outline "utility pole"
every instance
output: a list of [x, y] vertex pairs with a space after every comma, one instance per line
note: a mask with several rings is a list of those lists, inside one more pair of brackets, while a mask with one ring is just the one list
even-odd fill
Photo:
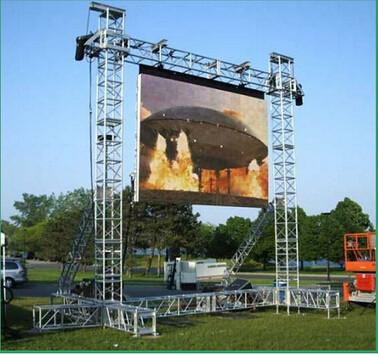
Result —
[[325, 212], [320, 215], [324, 217], [324, 224], [321, 223], [320, 228], [321, 226], [321, 232], [325, 230], [326, 234], [325, 236], [326, 240], [326, 244], [327, 248], [326, 252], [327, 262], [327, 281], [329, 282], [331, 281], [330, 276], [330, 238], [328, 228], [328, 218], [330, 214], [330, 212]]

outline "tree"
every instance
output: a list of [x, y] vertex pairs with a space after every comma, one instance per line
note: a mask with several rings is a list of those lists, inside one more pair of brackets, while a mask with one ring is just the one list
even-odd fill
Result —
[[5, 220], [1, 220], [1, 232], [5, 234], [6, 236], [7, 245], [7, 249], [8, 251], [11, 250], [13, 251], [17, 250], [17, 246], [14, 241], [14, 234], [15, 234], [17, 230], [17, 226]]
[[214, 235], [216, 227], [214, 225], [206, 223], [200, 223], [198, 228], [198, 232], [196, 236], [192, 241], [190, 249], [190, 254], [196, 257], [206, 257], [210, 256], [210, 248]]
[[[42, 246], [43, 252], [42, 256], [43, 258], [60, 262], [64, 262], [71, 247], [74, 236], [78, 233], [79, 226], [84, 210], [91, 207], [91, 192], [82, 188], [65, 194], [61, 194], [55, 201], [54, 209], [50, 214], [45, 226], [45, 231]], [[83, 262], [89, 262], [93, 260], [93, 240], [88, 240]]]
[[304, 222], [304, 233], [300, 237], [300, 254], [302, 259], [313, 260], [317, 260], [323, 258], [327, 260], [327, 278], [330, 279], [330, 262], [332, 261], [341, 264], [344, 258], [344, 249], [343, 238], [345, 233], [349, 233], [362, 232], [373, 228], [368, 215], [364, 213], [360, 205], [348, 198], [343, 199], [345, 200], [339, 202], [334, 210], [328, 213], [322, 213], [319, 215], [307, 217]]
[[340, 262], [343, 255], [343, 233], [341, 225], [332, 213], [322, 213], [319, 218], [320, 230], [319, 240], [318, 240], [320, 252], [319, 251], [320, 257], [327, 259], [327, 280], [330, 281], [330, 261]]
[[361, 232], [369, 230], [375, 230], [369, 218], [368, 214], [364, 213], [361, 206], [356, 202], [346, 197], [343, 201], [338, 202], [337, 206], [331, 213], [335, 218], [341, 225], [345, 233], [354, 233]]
[[214, 236], [210, 242], [209, 247], [208, 256], [211, 257], [220, 259], [224, 258], [228, 258], [232, 257], [238, 246], [238, 244], [236, 240], [230, 232], [226, 225], [222, 224], [216, 227], [214, 232]]
[[[323, 252], [321, 249], [320, 236], [320, 216], [317, 215], [313, 216], [302, 216], [302, 218], [298, 218], [299, 220], [298, 227], [299, 225], [299, 256], [301, 261], [302, 267], [305, 260], [310, 261], [318, 260], [321, 256]], [[298, 217], [302, 214], [298, 213]]]
[[198, 220], [199, 215], [198, 213], [194, 214], [192, 208], [191, 204], [182, 204], [180, 205], [168, 205], [167, 214], [165, 218], [168, 218], [167, 222], [168, 222], [167, 226], [168, 230], [166, 242], [166, 246], [176, 247], [187, 248], [189, 253], [190, 253], [194, 241], [195, 241], [198, 234], [200, 224]]
[[[252, 250], [250, 258], [252, 258], [263, 265], [263, 269], [266, 270], [266, 267], [271, 261], [275, 259], [275, 246], [274, 223], [274, 219], [273, 215], [266, 216], [269, 220], [263, 231], [261, 236]], [[259, 215], [265, 212], [261, 211], [260, 210]], [[256, 223], [257, 218], [254, 222]]]
[[136, 203], [132, 202], [132, 193], [131, 188], [127, 187], [123, 192], [124, 210], [123, 222], [125, 227], [123, 237], [125, 242], [124, 251], [124, 264], [127, 268], [127, 271], [130, 276], [133, 263], [132, 252], [134, 248], [151, 248], [152, 253], [147, 260], [145, 271], [147, 273], [150, 271], [154, 254], [156, 249], [159, 251], [158, 258], [160, 262], [160, 251], [167, 247], [183, 247], [190, 251], [193, 245], [193, 241], [196, 237], [200, 223], [198, 221], [198, 214], [194, 214], [192, 210], [192, 206], [188, 204], [164, 204], [140, 202]]
[[26, 227], [30, 227], [46, 220], [49, 216], [54, 206], [54, 195], [50, 196], [42, 195], [38, 196], [31, 194], [24, 193], [22, 196], [24, 200], [15, 202], [14, 206], [19, 213], [10, 217], [12, 221], [14, 221], [17, 226]]
[[235, 216], [227, 219], [226, 223], [226, 227], [228, 231], [228, 234], [232, 235], [232, 238], [240, 245], [247, 237], [250, 234], [252, 226], [252, 223], [250, 219], [237, 216]]
[[300, 263], [300, 268], [303, 269], [304, 263], [305, 260], [310, 261], [319, 259], [320, 250], [319, 252], [319, 243], [317, 242], [319, 239], [319, 216], [307, 216], [303, 208], [299, 207], [297, 208], [298, 224], [298, 252]]
[[10, 237], [14, 234], [17, 229], [17, 226], [13, 224], [8, 221], [4, 220], [1, 220], [1, 232], [5, 234], [9, 237]]
[[18, 228], [12, 237], [12, 249], [14, 250], [26, 252], [31, 252], [38, 257], [43, 257], [44, 254], [47, 254], [48, 251], [45, 252], [43, 246], [43, 241], [46, 236], [46, 229], [47, 221], [43, 221], [29, 227], [22, 227]]
[[329, 246], [328, 250], [329, 260], [340, 263], [344, 260], [344, 234], [362, 232], [369, 230], [373, 230], [373, 226], [368, 215], [364, 213], [361, 206], [356, 202], [346, 197], [343, 201], [338, 202], [337, 207], [328, 214], [329, 215], [324, 216], [323, 226], [322, 230], [324, 239], [327, 235], [329, 240], [328, 244]]

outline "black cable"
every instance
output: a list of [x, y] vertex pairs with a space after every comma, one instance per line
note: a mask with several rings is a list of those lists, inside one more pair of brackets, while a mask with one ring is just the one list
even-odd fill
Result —
[[[90, 164], [90, 175], [91, 197], [91, 204], [95, 203], [94, 202], [94, 192], [93, 171], [93, 147], [92, 128], [93, 130], [92, 123], [92, 112], [93, 114], [92, 105], [92, 58], [89, 58], [89, 142]], [[90, 9], [88, 9], [87, 21], [86, 26], [86, 34], [90, 33], [89, 32], [90, 16]]]
[[90, 161], [90, 179], [92, 200], [93, 202], [94, 193], [93, 172], [93, 148], [92, 127], [92, 61], [90, 58], [89, 63], [89, 141]]

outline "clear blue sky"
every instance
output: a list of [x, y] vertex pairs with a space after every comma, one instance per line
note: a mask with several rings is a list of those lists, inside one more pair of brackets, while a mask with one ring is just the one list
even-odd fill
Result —
[[[375, 223], [375, 79], [375, 1], [253, 1], [235, 2], [115, 1], [109, 3], [127, 9], [127, 33], [135, 37], [151, 41], [167, 38], [171, 46], [237, 63], [250, 60], [254, 67], [267, 70], [269, 53], [275, 51], [294, 56], [296, 63], [296, 76], [302, 83], [306, 94], [303, 106], [296, 109], [297, 172], [298, 202], [310, 215], [334, 208], [337, 202], [347, 196], [359, 202]], [[86, 32], [88, 1], [1, 1], [1, 101], [2, 195], [1, 200], [2, 218], [6, 219], [14, 213], [13, 204], [25, 192], [36, 194], [60, 193], [82, 186], [89, 187], [88, 130], [88, 64], [74, 61], [75, 37]], [[137, 66], [128, 65], [126, 72], [126, 132], [125, 177], [134, 167], [134, 148], [136, 83]], [[219, 223], [234, 215], [255, 218], [257, 209], [201, 206], [195, 208], [201, 215], [203, 221]]]

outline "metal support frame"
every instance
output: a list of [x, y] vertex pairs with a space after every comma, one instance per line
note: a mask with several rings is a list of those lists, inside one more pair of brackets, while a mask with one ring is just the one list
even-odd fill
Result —
[[278, 305], [286, 305], [286, 300], [290, 299], [291, 307], [299, 309], [318, 309], [327, 311], [328, 319], [332, 310], [336, 311], [339, 317], [340, 309], [340, 299], [339, 292], [327, 289], [290, 288], [287, 293], [287, 288], [265, 287], [255, 287], [251, 289], [203, 293], [193, 293], [167, 296], [151, 297], [131, 298], [127, 300], [127, 304], [154, 310], [158, 318], [221, 312], [248, 309], [254, 309], [260, 307], [272, 307]]
[[[124, 56], [122, 52], [111, 48], [111, 44], [119, 42], [119, 38], [124, 35], [124, 24], [125, 14], [123, 10], [111, 8], [107, 6], [103, 7], [99, 4], [92, 4], [90, 9], [101, 12], [98, 19], [98, 29], [101, 34], [98, 38], [100, 49], [97, 54], [97, 83], [96, 106], [96, 121], [95, 184], [94, 199], [95, 233], [95, 297], [99, 300], [122, 300], [123, 287], [122, 278], [122, 200], [123, 178], [123, 138], [124, 64]], [[124, 43], [120, 43], [121, 48]]]
[[[292, 58], [276, 53], [271, 54], [269, 72], [253, 69], [248, 63], [236, 64], [168, 47], [166, 39], [158, 44], [137, 39], [127, 36], [121, 36], [118, 41], [114, 41], [106, 47], [124, 54], [125, 61], [130, 63], [164, 67], [166, 69], [233, 84], [260, 90], [271, 96], [272, 144], [274, 188], [275, 229], [276, 247], [276, 280], [278, 284], [285, 284], [288, 290], [294, 283], [299, 288], [297, 206], [296, 197], [294, 135], [294, 105], [296, 90], [296, 82], [293, 69], [294, 62]], [[101, 38], [103, 34], [100, 30], [86, 42], [86, 51], [88, 56], [95, 56], [102, 47]]]
[[[170, 47], [166, 43], [158, 45], [156, 43], [150, 42], [124, 35], [125, 36], [118, 36], [118, 40], [107, 44], [106, 47], [123, 54], [125, 62], [140, 65], [159, 66], [165, 69], [210, 79], [242, 86], [248, 88], [261, 90], [267, 92], [269, 85], [269, 72], [252, 68], [248, 65], [236, 64]], [[97, 56], [104, 47], [100, 40], [103, 31], [97, 31], [86, 43], [86, 52], [89, 57]], [[108, 34], [113, 33], [108, 30]]]
[[[133, 38], [124, 34], [125, 10], [92, 2], [89, 9], [99, 13], [98, 30], [85, 43], [85, 55], [91, 59], [97, 57], [96, 133], [94, 210], [95, 228], [95, 298], [89, 299], [77, 296], [60, 294], [64, 304], [56, 305], [35, 306], [33, 310], [34, 327], [39, 330], [45, 330], [102, 325], [136, 334], [156, 334], [156, 317], [162, 317], [219, 312], [268, 306], [286, 306], [289, 313], [290, 307], [326, 309], [329, 317], [332, 309], [340, 310], [339, 292], [322, 289], [300, 289], [298, 267], [298, 235], [295, 175], [294, 116], [293, 112], [296, 89], [292, 58], [275, 53], [271, 54], [269, 72], [252, 68], [249, 62], [235, 64], [169, 47], [166, 40], [153, 43]], [[123, 134], [124, 62], [162, 67], [166, 69], [263, 91], [271, 97], [275, 227], [276, 245], [276, 275], [277, 287], [259, 287], [247, 290], [228, 291], [130, 299], [123, 304], [122, 265], [122, 202], [123, 168]], [[250, 242], [235, 260], [233, 270], [237, 269], [251, 247]], [[256, 240], [252, 238], [252, 247]], [[280, 288], [282, 282], [287, 284]]]
[[117, 304], [104, 304], [104, 326], [127, 332], [133, 333], [134, 336], [147, 335], [151, 335], [155, 336], [158, 335], [156, 328], [156, 312], [153, 310], [141, 307], [137, 307], [130, 305], [129, 304]]
[[253, 309], [260, 306], [271, 306], [273, 303], [273, 290], [270, 288], [255, 288], [257, 289], [243, 290], [227, 291], [203, 293], [193, 293], [167, 296], [132, 298], [127, 300], [127, 303], [140, 307], [154, 309], [158, 318], [172, 317], [179, 316], [200, 314], [249, 309]]
[[[101, 28], [85, 43], [86, 53], [89, 57], [99, 57], [108, 52], [116, 53], [129, 63], [163, 67], [166, 69], [260, 90], [271, 96], [272, 139], [273, 157], [275, 227], [276, 245], [276, 281], [280, 284], [285, 283], [288, 290], [294, 282], [299, 287], [298, 259], [297, 212], [295, 177], [294, 130], [294, 115], [293, 111], [296, 91], [296, 81], [294, 77], [293, 66], [294, 62], [292, 58], [275, 53], [271, 53], [269, 72], [253, 69], [248, 61], [238, 65], [217, 59], [169, 47], [165, 39], [156, 43], [149, 42], [124, 35], [109, 28]], [[112, 39], [107, 41], [102, 40], [107, 36]]]
[[[269, 94], [271, 98], [271, 119], [274, 190], [275, 241], [276, 281], [278, 286], [285, 286], [289, 295], [289, 290], [292, 285], [299, 287], [298, 237], [297, 208], [295, 167], [294, 116], [294, 92], [295, 88], [294, 69], [294, 59], [277, 53], [272, 53], [270, 57], [270, 82]], [[290, 313], [290, 301], [287, 297], [287, 312]]]
[[[33, 308], [33, 322], [34, 328], [38, 331], [49, 331], [70, 328], [82, 328], [102, 326], [112, 328], [126, 332], [131, 333], [135, 336], [146, 335], [157, 335], [156, 326], [156, 311], [129, 304], [124, 304], [118, 301], [109, 301], [105, 302], [96, 300], [92, 298], [81, 297], [73, 294], [61, 295], [63, 294], [54, 294], [50, 305], [35, 305]], [[63, 300], [61, 304], [54, 304], [54, 296]]]
[[251, 289], [203, 293], [192, 293], [167, 296], [132, 298], [128, 299], [126, 303], [116, 302], [103, 302], [72, 295], [56, 295], [63, 298], [63, 304], [37, 305], [33, 307], [33, 323], [36, 330], [40, 331], [101, 326], [108, 327], [131, 333], [136, 336], [149, 334], [157, 336], [156, 319], [189, 315], [216, 313], [230, 311], [254, 309], [261, 307], [272, 307], [278, 305], [286, 305], [289, 298], [291, 307], [297, 308], [298, 312], [302, 309], [316, 309], [326, 311], [329, 319], [331, 315], [331, 311], [335, 311], [340, 317], [340, 292], [327, 289], [292, 288], [256, 287]]
[[33, 322], [34, 328], [40, 331], [47, 330], [53, 330], [69, 328], [80, 328], [101, 326], [101, 309], [95, 304], [58, 304], [56, 305], [35, 305], [33, 308]]

